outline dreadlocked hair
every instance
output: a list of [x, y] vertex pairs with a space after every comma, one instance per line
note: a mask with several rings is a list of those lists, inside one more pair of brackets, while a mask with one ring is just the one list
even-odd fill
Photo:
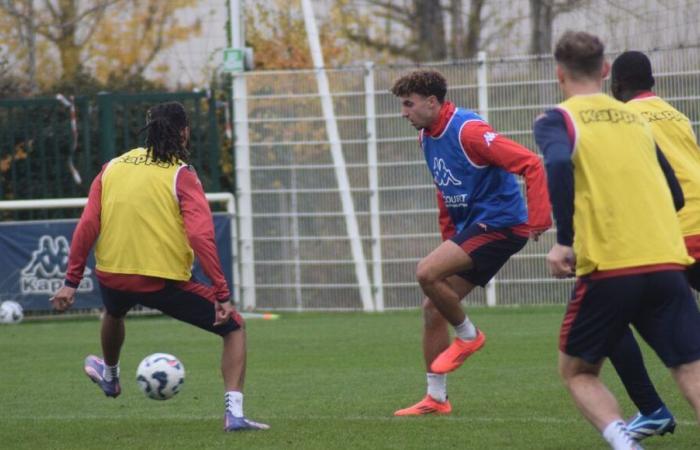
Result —
[[189, 164], [190, 152], [186, 141], [181, 132], [190, 125], [184, 106], [178, 102], [166, 102], [154, 106], [149, 109], [147, 115], [147, 123], [139, 132], [139, 134], [147, 130], [145, 141], [148, 156], [154, 161], [175, 164], [178, 160]]

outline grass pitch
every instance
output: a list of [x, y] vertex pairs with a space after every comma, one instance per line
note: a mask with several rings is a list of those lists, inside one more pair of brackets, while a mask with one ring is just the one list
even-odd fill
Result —
[[[122, 394], [117, 400], [107, 398], [82, 374], [82, 361], [88, 353], [99, 354], [99, 324], [96, 319], [36, 322], [0, 327], [0, 449], [208, 449], [229, 448], [252, 449], [600, 449], [609, 448], [596, 431], [578, 414], [556, 375], [557, 335], [563, 312], [561, 307], [469, 309], [470, 317], [487, 333], [487, 345], [448, 379], [448, 390], [454, 413], [441, 417], [395, 418], [392, 411], [418, 401], [425, 394], [425, 377], [420, 348], [421, 312], [415, 311], [382, 313], [284, 314], [279, 321], [248, 321], [249, 353], [245, 400], [245, 413], [253, 419], [271, 423], [271, 431], [227, 434], [222, 432], [223, 396], [219, 370], [220, 338], [167, 318], [128, 318], [127, 337], [122, 357]], [[164, 351], [178, 356], [186, 367], [186, 380], [180, 395], [161, 403], [142, 396], [135, 381], [135, 369], [144, 355]], [[700, 449], [700, 433], [690, 409], [657, 359], [646, 351], [647, 363], [659, 390], [680, 423], [675, 434], [644, 441], [647, 449]], [[636, 410], [626, 398], [612, 368], [606, 365], [603, 377], [620, 400], [625, 414], [631, 416]]]

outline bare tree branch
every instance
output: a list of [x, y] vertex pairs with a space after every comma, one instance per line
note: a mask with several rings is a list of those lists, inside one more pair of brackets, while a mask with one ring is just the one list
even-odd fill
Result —
[[530, 10], [530, 22], [531, 26], [530, 45], [529, 52], [532, 54], [541, 54], [549, 51], [552, 44], [552, 31], [554, 21], [557, 15], [573, 11], [585, 5], [590, 0], [563, 0], [559, 2], [552, 0], [529, 0]]
[[162, 16], [157, 18], [158, 11], [157, 7], [149, 8], [149, 15], [146, 20], [141, 41], [143, 41], [151, 30], [156, 26], [156, 39], [147, 56], [143, 59], [141, 63], [132, 67], [134, 69], [129, 72], [133, 75], [142, 75], [143, 73], [151, 63], [156, 55], [162, 50], [164, 41], [163, 37], [166, 27], [170, 27], [170, 23], [166, 20], [168, 16], [167, 5], [161, 10]]
[[82, 39], [76, 41], [77, 45], [82, 46], [89, 40], [97, 29], [103, 18], [106, 13], [108, 7], [110, 6], [125, 1], [123, 0], [105, 0], [101, 7], [95, 7], [85, 11], [76, 19], [76, 23], [92, 14], [92, 24], [87, 29]]
[[54, 20], [60, 20], [61, 18], [60, 16], [52, 4], [50, 0], [44, 0], [44, 4], [47, 9], [50, 13]]
[[485, 0], [471, 0], [470, 5], [470, 10], [468, 18], [467, 31], [465, 42], [466, 51], [462, 53], [466, 57], [470, 58], [476, 56], [478, 51], [481, 38], [483, 21], [482, 16], [482, 11]]
[[413, 46], [407, 45], [395, 45], [388, 42], [377, 39], [373, 39], [365, 34], [356, 34], [352, 32], [346, 32], [346, 37], [352, 41], [380, 51], [387, 51], [392, 54], [408, 57], [412, 59], [415, 59], [417, 55], [417, 50], [410, 48]]
[[613, 0], [606, 0], [605, 3], [611, 6], [616, 9], [618, 9], [624, 12], [637, 19], [642, 19], [643, 15], [638, 13], [638, 12], [631, 8], [626, 5], [625, 2]]
[[76, 24], [80, 22], [85, 18], [93, 14], [101, 19], [104, 15], [106, 9], [110, 6], [125, 1], [123, 0], [102, 0], [96, 5], [83, 11], [83, 12], [77, 15], [74, 19], [61, 24], [61, 26], [71, 26]]

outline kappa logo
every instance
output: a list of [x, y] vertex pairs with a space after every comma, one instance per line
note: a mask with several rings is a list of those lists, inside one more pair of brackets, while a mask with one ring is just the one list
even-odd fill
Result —
[[[67, 271], [68, 257], [70, 247], [67, 239], [63, 236], [53, 236], [44, 235], [39, 238], [37, 249], [33, 251], [30, 262], [22, 269], [20, 279], [20, 289], [23, 294], [46, 294], [51, 295], [63, 286], [63, 281]], [[93, 280], [89, 277], [91, 270], [86, 266], [84, 276], [78, 288], [78, 292], [91, 292], [94, 288]]]
[[605, 122], [630, 124], [643, 125], [645, 122], [640, 116], [632, 112], [613, 108], [603, 109], [598, 110], [594, 109], [580, 111], [579, 115], [583, 123], [586, 124], [594, 122]]
[[434, 158], [433, 165], [433, 169], [434, 179], [435, 183], [439, 186], [447, 186], [451, 183], [456, 186], [460, 186], [462, 184], [461, 181], [455, 178], [447, 167], [445, 161], [441, 158]]
[[497, 133], [493, 132], [488, 132], [484, 133], [483, 137], [488, 147], [490, 147], [491, 144], [493, 140], [497, 137]]

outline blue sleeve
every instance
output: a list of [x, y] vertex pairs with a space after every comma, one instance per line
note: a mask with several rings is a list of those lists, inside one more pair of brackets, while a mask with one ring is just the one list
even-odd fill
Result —
[[572, 157], [573, 144], [567, 132], [565, 120], [561, 112], [557, 110], [549, 110], [534, 122], [534, 136], [537, 144], [544, 157], [545, 167], [548, 180], [548, 189], [552, 205], [553, 213], [557, 228], [557, 243], [567, 246], [572, 246], [574, 233], [573, 225], [574, 203], [574, 177]]
[[665, 177], [671, 192], [676, 211], [682, 209], [685, 203], [684, 194], [672, 167], [661, 150], [660, 150], [658, 146], [656, 148], [657, 158]]

